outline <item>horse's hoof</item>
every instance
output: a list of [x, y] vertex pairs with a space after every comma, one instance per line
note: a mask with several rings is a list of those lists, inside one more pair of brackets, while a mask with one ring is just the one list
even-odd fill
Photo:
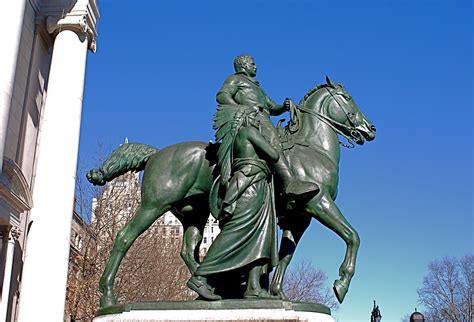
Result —
[[338, 303], [342, 303], [347, 293], [348, 289], [348, 287], [343, 284], [340, 280], [336, 280], [334, 283], [333, 289], [337, 299], [340, 302]]
[[114, 296], [102, 296], [100, 299], [100, 307], [101, 309], [109, 307], [117, 305], [116, 304], [116, 300]]
[[105, 283], [101, 282], [99, 284], [99, 292], [101, 293], [100, 302], [100, 308], [105, 308], [113, 306], [117, 304], [115, 295], [112, 287], [108, 286]]
[[280, 287], [272, 287], [271, 290], [271, 295], [273, 295], [282, 300], [287, 300], [287, 298], [283, 291]]

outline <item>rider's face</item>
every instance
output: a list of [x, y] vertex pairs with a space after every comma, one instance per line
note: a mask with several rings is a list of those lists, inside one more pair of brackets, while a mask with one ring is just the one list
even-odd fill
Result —
[[255, 62], [252, 60], [248, 60], [250, 61], [245, 62], [242, 67], [249, 76], [254, 77], [255, 77], [257, 72], [257, 68]]

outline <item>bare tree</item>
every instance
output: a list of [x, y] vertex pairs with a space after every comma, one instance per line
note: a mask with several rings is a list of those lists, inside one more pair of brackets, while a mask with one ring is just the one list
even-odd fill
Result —
[[327, 285], [327, 277], [324, 272], [316, 268], [307, 260], [302, 260], [293, 267], [289, 269], [285, 276], [285, 281], [283, 285], [285, 294], [289, 300], [307, 302], [313, 302], [323, 304], [335, 311], [340, 307], [336, 300], [331, 289]]
[[[132, 217], [140, 205], [140, 191], [136, 175], [129, 173], [118, 178], [105, 189], [98, 189], [86, 184], [78, 183], [77, 194], [77, 202], [82, 205], [82, 211], [92, 213], [91, 223], [85, 227], [85, 235], [81, 251], [70, 258], [66, 307], [66, 316], [70, 316], [74, 320], [91, 320], [99, 307], [99, 297], [98, 286], [100, 277], [110, 254], [117, 233]], [[135, 301], [178, 300], [192, 299], [195, 295], [186, 287], [186, 282], [190, 277], [187, 269], [179, 255], [179, 251], [181, 247], [181, 236], [158, 221], [138, 238], [123, 260], [116, 278], [115, 288], [118, 302], [123, 303]], [[96, 196], [92, 204], [90, 196]]]
[[428, 275], [424, 278], [422, 287], [418, 289], [419, 302], [425, 306], [428, 310], [425, 314], [426, 320], [443, 321], [473, 321], [474, 267], [474, 255], [467, 255], [460, 259], [448, 257], [438, 261], [434, 261], [429, 264]]

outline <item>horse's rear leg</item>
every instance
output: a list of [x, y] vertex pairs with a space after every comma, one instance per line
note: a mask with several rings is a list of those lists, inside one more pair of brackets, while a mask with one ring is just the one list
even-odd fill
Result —
[[203, 228], [191, 225], [184, 225], [184, 231], [182, 247], [180, 255], [190, 272], [192, 276], [199, 266], [199, 248], [203, 235]]
[[310, 208], [310, 213], [315, 214], [315, 218], [324, 225], [333, 231], [345, 241], [346, 245], [346, 251], [344, 260], [340, 267], [339, 272], [340, 278], [334, 282], [334, 292], [339, 302], [342, 303], [347, 292], [352, 278], [355, 272], [356, 258], [360, 242], [359, 236], [355, 229], [350, 225], [338, 208], [330, 196], [326, 192], [318, 203], [309, 203], [307, 207]]
[[296, 220], [295, 216], [290, 215], [291, 219], [296, 221], [301, 219], [301, 223], [293, 222], [285, 224], [280, 224], [283, 230], [281, 243], [279, 251], [279, 262], [274, 273], [270, 287], [270, 291], [272, 295], [275, 295], [282, 299], [286, 299], [283, 289], [283, 282], [286, 271], [295, 251], [297, 245], [307, 227], [309, 226], [311, 218], [300, 217]]
[[147, 229], [151, 226], [156, 219], [169, 209], [169, 207], [152, 207], [142, 204], [142, 205], [132, 219], [117, 233], [112, 251], [103, 273], [99, 282], [99, 289], [102, 294], [100, 301], [100, 307], [103, 308], [111, 306], [116, 304], [116, 300], [113, 288], [116, 274], [118, 270], [119, 266], [127, 251], [136, 239]]
[[196, 271], [199, 266], [200, 259], [199, 258], [199, 247], [203, 237], [203, 233], [209, 214], [209, 208], [207, 202], [208, 198], [201, 195], [196, 195], [184, 201], [184, 203], [176, 206], [174, 213], [176, 217], [180, 220], [183, 225], [183, 240], [180, 255], [192, 275]]

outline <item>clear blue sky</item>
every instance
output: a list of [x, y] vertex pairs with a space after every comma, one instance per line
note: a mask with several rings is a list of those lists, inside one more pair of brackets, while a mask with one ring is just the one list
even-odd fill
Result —
[[[429, 262], [447, 255], [458, 256], [473, 252], [473, 116], [472, 1], [395, 1], [134, 1], [102, 0], [97, 53], [88, 56], [80, 151], [81, 163], [94, 167], [98, 140], [111, 149], [119, 145], [127, 135], [131, 141], [162, 147], [179, 141], [212, 139], [211, 119], [215, 109], [215, 94], [225, 77], [232, 73], [232, 61], [235, 55], [245, 53], [253, 54], [259, 68], [258, 78], [267, 93], [278, 102], [289, 96], [298, 101], [315, 83], [322, 83], [326, 74], [345, 86], [378, 130], [375, 141], [352, 150], [342, 149], [338, 205], [350, 223], [358, 230], [362, 240], [356, 273], [348, 295], [336, 316], [339, 321], [369, 321], [373, 298], [379, 302], [384, 321], [397, 321], [418, 307], [416, 289], [420, 286]], [[306, 257], [326, 272], [331, 282], [336, 278], [344, 252], [344, 242], [314, 220], [297, 250], [296, 259]]]

